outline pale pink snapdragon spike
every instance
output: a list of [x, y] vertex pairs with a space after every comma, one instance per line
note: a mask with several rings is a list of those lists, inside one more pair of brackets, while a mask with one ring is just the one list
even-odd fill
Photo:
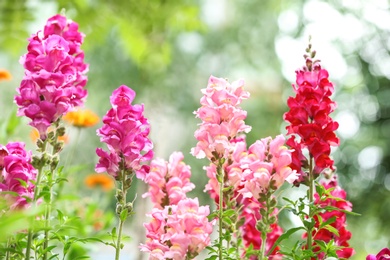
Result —
[[249, 93], [243, 90], [245, 81], [241, 80], [230, 83], [224, 79], [211, 76], [206, 89], [202, 89], [203, 96], [200, 101], [202, 106], [195, 112], [196, 116], [202, 120], [199, 129], [195, 131], [195, 136], [198, 141], [196, 147], [192, 148], [191, 153], [198, 158], [202, 158], [206, 157], [214, 162], [220, 158], [228, 158], [233, 148], [231, 140], [241, 133], [246, 133], [250, 131], [251, 127], [245, 124], [244, 120], [247, 114], [240, 106], [242, 100], [249, 98]]
[[88, 71], [88, 65], [84, 63], [84, 53], [80, 48], [83, 41], [84, 35], [78, 31], [78, 25], [71, 21], [67, 20], [65, 16], [57, 15], [52, 17], [48, 20], [43, 32], [40, 31], [30, 37], [27, 54], [21, 57], [20, 62], [25, 67], [25, 75], [15, 97], [15, 102], [18, 106], [18, 115], [27, 117], [31, 119], [30, 125], [37, 129], [42, 140], [46, 139], [46, 131], [49, 126], [64, 114], [76, 107], [83, 105], [87, 95], [87, 90], [84, 88], [87, 82], [86, 72]]
[[36, 179], [37, 174], [37, 170], [32, 166], [31, 162], [32, 156], [30, 150], [28, 153], [25, 149], [25, 144], [20, 142], [11, 142], [4, 146], [0, 145], [0, 168], [1, 172], [0, 179], [0, 194], [3, 192], [8, 192], [3, 195], [10, 203], [10, 208], [13, 209], [29, 208], [29, 201], [33, 200], [35, 187], [33, 183]]
[[204, 248], [210, 244], [210, 236], [212, 232], [212, 227], [215, 222], [209, 222], [207, 218], [210, 212], [209, 206], [199, 206], [198, 198], [192, 199], [187, 198], [182, 200], [176, 205], [172, 205], [166, 206], [162, 209], [154, 208], [151, 215], [152, 221], [144, 225], [147, 231], [147, 243], [140, 245], [141, 251], [150, 253], [149, 259], [194, 259]]
[[[122, 85], [112, 93], [110, 99], [112, 107], [103, 118], [103, 126], [97, 130], [97, 135], [100, 136], [100, 141], [106, 143], [109, 151], [107, 152], [100, 148], [96, 148], [96, 154], [100, 157], [95, 169], [98, 172], [106, 172], [116, 178], [120, 170], [123, 170], [123, 167], [134, 170], [138, 178], [143, 180], [149, 171], [149, 166], [143, 163], [152, 159], [153, 155], [153, 145], [151, 141], [148, 137], [150, 130], [150, 126], [148, 120], [143, 116], [144, 109], [143, 105], [131, 105], [136, 93], [129, 87]], [[122, 160], [125, 165], [120, 165]]]
[[270, 137], [258, 140], [249, 147], [247, 157], [241, 162], [242, 168], [242, 187], [238, 192], [247, 198], [252, 198], [259, 199], [260, 193], [265, 193], [270, 189], [276, 190], [285, 182], [293, 183], [298, 177], [297, 173], [289, 167], [292, 161], [291, 152], [284, 145], [285, 139], [281, 134], [274, 139]]
[[151, 161], [149, 174], [146, 176], [145, 181], [149, 186], [149, 191], [142, 196], [145, 197], [150, 196], [155, 208], [156, 207], [161, 209], [168, 205], [177, 205], [181, 200], [186, 199], [186, 193], [194, 189], [195, 185], [190, 182], [191, 172], [190, 166], [186, 165], [183, 161], [184, 157], [181, 152], [174, 152], [170, 157], [168, 163], [162, 159], [156, 159]]

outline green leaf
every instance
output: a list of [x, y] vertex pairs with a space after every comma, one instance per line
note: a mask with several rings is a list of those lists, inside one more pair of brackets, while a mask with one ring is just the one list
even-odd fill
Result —
[[335, 222], [336, 221], [336, 217], [334, 216], [330, 218], [326, 221], [324, 222], [321, 221], [319, 227], [320, 229]]
[[295, 227], [297, 228], [292, 228], [288, 230], [284, 233], [277, 239], [272, 247], [269, 251], [269, 252], [273, 252], [274, 250], [280, 243], [282, 241], [289, 238], [291, 235], [300, 230], [305, 230], [305, 228], [303, 227]]
[[128, 215], [128, 211], [125, 207], [124, 210], [123, 208], [120, 214], [120, 219], [122, 222], [126, 220]]

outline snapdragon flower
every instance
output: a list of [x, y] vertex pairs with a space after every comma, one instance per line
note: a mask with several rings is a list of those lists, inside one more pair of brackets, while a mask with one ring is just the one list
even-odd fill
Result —
[[[112, 107], [103, 118], [103, 126], [97, 132], [101, 142], [106, 143], [109, 152], [97, 147], [96, 152], [99, 157], [99, 161], [95, 168], [97, 173], [106, 172], [117, 179], [120, 170], [129, 169], [135, 171], [137, 177], [143, 180], [149, 171], [149, 166], [143, 163], [152, 159], [153, 155], [153, 145], [151, 141], [148, 137], [150, 130], [150, 126], [148, 120], [143, 116], [144, 108], [143, 104], [139, 105], [137, 104], [133, 105], [131, 104], [136, 94], [132, 89], [124, 85], [122, 85], [112, 93], [110, 100]], [[123, 160], [124, 165], [120, 165]]]
[[36, 128], [39, 132], [41, 139], [45, 141], [48, 127], [63, 115], [75, 108], [83, 105], [87, 95], [87, 90], [84, 88], [87, 82], [87, 78], [85, 74], [88, 70], [88, 65], [84, 63], [84, 53], [80, 48], [83, 41], [84, 35], [78, 31], [78, 27], [77, 23], [71, 21], [60, 15], [56, 15], [48, 19], [43, 31], [39, 31], [29, 38], [28, 53], [21, 57], [20, 62], [25, 67], [25, 74], [15, 97], [15, 102], [18, 106], [18, 115], [27, 117], [31, 119], [30, 125]]
[[25, 144], [21, 142], [11, 142], [4, 146], [0, 145], [0, 168], [1, 172], [0, 179], [0, 195], [3, 191], [5, 197], [10, 203], [10, 209], [20, 209], [29, 207], [29, 202], [33, 200], [34, 196], [34, 184], [37, 174], [37, 170], [31, 165], [32, 156], [31, 152], [25, 150]]

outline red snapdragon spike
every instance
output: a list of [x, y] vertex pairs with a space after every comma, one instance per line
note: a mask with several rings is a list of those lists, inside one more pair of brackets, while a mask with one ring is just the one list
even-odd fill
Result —
[[293, 84], [293, 89], [295, 93], [295, 97], [289, 97], [287, 103], [290, 110], [284, 114], [284, 118], [289, 124], [286, 128], [290, 137], [287, 143], [294, 151], [292, 155], [293, 160], [290, 167], [302, 175], [296, 182], [297, 186], [301, 182], [305, 180], [305, 174], [302, 168], [306, 168], [309, 158], [305, 158], [302, 151], [307, 149], [310, 155], [314, 160], [314, 174], [318, 175], [324, 170], [328, 168], [334, 170], [334, 165], [333, 161], [330, 157], [330, 146], [339, 146], [339, 140], [335, 133], [338, 127], [338, 123], [333, 121], [330, 115], [334, 110], [336, 106], [335, 102], [330, 99], [334, 91], [334, 87], [328, 78], [329, 74], [326, 70], [321, 68], [319, 61], [313, 61], [306, 56], [306, 67], [296, 71], [296, 84]]

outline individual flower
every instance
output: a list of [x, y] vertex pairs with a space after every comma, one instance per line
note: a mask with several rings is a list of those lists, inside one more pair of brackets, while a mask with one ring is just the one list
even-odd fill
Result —
[[12, 75], [11, 74], [8, 70], [2, 69], [0, 69], [0, 81], [8, 81], [12, 79]]
[[162, 159], [156, 159], [151, 161], [150, 170], [144, 181], [149, 185], [149, 191], [142, 196], [145, 197], [150, 196], [153, 203], [154, 203], [154, 207], [161, 209], [168, 205], [176, 205], [180, 201], [186, 198], [186, 193], [192, 190], [196, 186], [190, 182], [191, 171], [190, 167], [183, 162], [184, 157], [181, 152], [174, 152], [170, 157], [168, 163]]
[[97, 135], [100, 136], [100, 141], [107, 144], [108, 149], [108, 153], [101, 148], [97, 148], [96, 152], [99, 157], [99, 161], [95, 168], [97, 173], [106, 172], [116, 178], [121, 170], [128, 169], [135, 171], [137, 177], [143, 180], [149, 171], [149, 167], [143, 163], [152, 159], [153, 155], [153, 145], [148, 137], [150, 130], [150, 126], [148, 120], [143, 116], [144, 109], [143, 105], [131, 104], [135, 96], [135, 92], [129, 87], [122, 85], [118, 89], [114, 90], [110, 98], [112, 107], [103, 118], [103, 126], [97, 130]]
[[32, 157], [31, 152], [27, 152], [25, 149], [25, 144], [20, 142], [9, 142], [6, 146], [0, 145], [0, 168], [1, 172], [0, 179], [0, 192], [10, 203], [10, 209], [20, 209], [29, 207], [29, 203], [34, 197], [34, 189], [35, 187], [33, 183], [36, 181], [37, 171], [31, 164]]
[[251, 127], [245, 124], [244, 120], [246, 117], [246, 111], [242, 110], [239, 106], [242, 100], [249, 98], [249, 93], [243, 90], [245, 81], [241, 80], [230, 83], [224, 79], [211, 76], [206, 89], [202, 89], [203, 96], [200, 101], [202, 106], [195, 112], [196, 116], [203, 121], [195, 133], [195, 137], [198, 141], [196, 147], [192, 148], [191, 153], [198, 158], [202, 158], [206, 157], [213, 162], [221, 158], [227, 158], [233, 148], [231, 140], [241, 133], [246, 133], [250, 131]]
[[143, 224], [147, 231], [147, 243], [140, 245], [141, 251], [150, 253], [149, 259], [194, 259], [204, 248], [210, 244], [210, 236], [212, 232], [213, 222], [209, 222], [207, 218], [210, 212], [208, 206], [200, 206], [197, 198], [193, 199], [185, 198], [176, 205], [170, 205], [166, 206], [162, 209], [154, 208], [149, 216], [153, 218], [150, 223]]
[[90, 174], [86, 176], [85, 181], [85, 185], [89, 188], [101, 188], [102, 190], [107, 192], [112, 190], [113, 188], [114, 190], [115, 184], [114, 179], [106, 174], [105, 174], [93, 173], [95, 174]]
[[92, 111], [87, 109], [86, 110], [78, 109], [75, 111], [71, 111], [64, 115], [63, 120], [74, 126], [79, 127], [90, 127], [95, 125], [99, 122], [100, 118]]
[[[322, 68], [318, 60], [313, 61], [315, 53], [313, 51], [310, 57], [306, 55], [306, 66], [301, 69], [296, 71], [296, 84], [293, 84], [293, 89], [295, 93], [295, 97], [289, 97], [287, 103], [290, 110], [284, 114], [284, 118], [289, 124], [286, 128], [290, 137], [287, 143], [293, 150], [291, 167], [300, 174], [300, 178], [297, 183], [304, 181], [307, 177], [301, 166], [306, 168], [311, 164], [311, 160], [314, 160], [313, 173], [317, 176], [327, 168], [334, 170], [334, 161], [330, 158], [331, 146], [339, 146], [339, 140], [335, 133], [338, 127], [338, 123], [333, 120], [330, 115], [336, 107], [336, 103], [330, 98], [334, 91], [334, 84], [328, 80], [329, 75], [328, 71]], [[303, 154], [304, 149], [308, 150], [310, 158], [306, 158]]]
[[383, 248], [376, 256], [371, 254], [366, 257], [366, 260], [385, 260], [390, 259], [390, 249], [388, 248]]
[[69, 111], [84, 104], [88, 91], [84, 88], [88, 79], [85, 74], [88, 70], [88, 65], [84, 63], [84, 53], [80, 48], [83, 41], [84, 35], [78, 31], [78, 25], [65, 17], [60, 15], [56, 15], [48, 19], [44, 30], [32, 35], [29, 39], [28, 52], [19, 60], [25, 69], [25, 74], [15, 97], [15, 102], [18, 106], [18, 115], [27, 117], [31, 119], [30, 125], [34, 127], [38, 130], [42, 140], [46, 139], [48, 127]]
[[[313, 240], [323, 241], [327, 243], [333, 240], [336, 245], [342, 247], [342, 248], [336, 251], [339, 258], [345, 259], [349, 259], [355, 252], [348, 242], [351, 238], [351, 232], [346, 229], [346, 215], [345, 211], [352, 211], [352, 204], [346, 200], [346, 192], [339, 186], [335, 175], [333, 175], [330, 180], [321, 180], [320, 184], [327, 190], [330, 190], [330, 194], [324, 197], [320, 197], [318, 193], [314, 194], [315, 199], [314, 203], [320, 208], [325, 209], [324, 211], [314, 216], [316, 233], [314, 230], [313, 233]], [[334, 229], [338, 231], [338, 235], [326, 228], [319, 228], [320, 223], [319, 218], [320, 216], [322, 224], [332, 218], [336, 218], [334, 222], [330, 224]], [[320, 250], [319, 249], [316, 242], [313, 243], [314, 251]], [[330, 206], [336, 208], [339, 210], [327, 210], [325, 208]]]

